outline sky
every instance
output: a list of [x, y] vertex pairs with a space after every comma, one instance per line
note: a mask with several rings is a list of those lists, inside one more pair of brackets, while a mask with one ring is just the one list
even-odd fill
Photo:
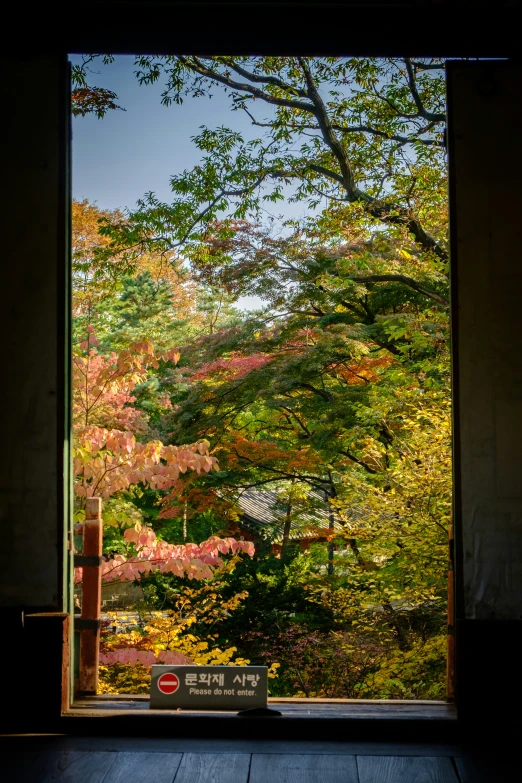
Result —
[[[229, 98], [217, 87], [212, 98], [186, 98], [183, 104], [166, 107], [161, 104], [162, 83], [140, 86], [134, 74], [134, 56], [120, 55], [112, 65], [94, 64], [89, 79], [89, 83], [113, 90], [118, 96], [118, 102], [126, 111], [111, 111], [102, 119], [91, 116], [73, 118], [73, 175], [72, 179], [73, 197], [78, 200], [88, 199], [103, 209], [133, 207], [138, 199], [151, 190], [162, 200], [170, 200], [169, 177], [194, 166], [201, 160], [201, 153], [190, 140], [203, 125], [232, 127], [253, 139], [260, 129], [253, 129], [246, 115], [239, 112], [231, 112]], [[305, 204], [290, 204], [281, 202], [273, 209], [287, 217], [304, 217], [307, 209]], [[71, 63], [81, 63], [81, 55], [70, 55]]]
[[[133, 56], [117, 56], [113, 64], [106, 66], [95, 64], [88, 80], [93, 84], [111, 89], [118, 94], [118, 102], [126, 111], [111, 111], [101, 120], [92, 115], [73, 118], [73, 198], [81, 200], [86, 198], [104, 209], [131, 207], [145, 192], [152, 191], [163, 200], [170, 199], [169, 176], [192, 167], [198, 162], [199, 152], [190, 140], [202, 124], [216, 121], [220, 124], [231, 118], [226, 101], [221, 93], [211, 100], [188, 100], [181, 106], [165, 107], [161, 105], [161, 83], [141, 87], [134, 75]], [[71, 56], [71, 62], [81, 62], [81, 56]]]
[[[162, 201], [170, 201], [169, 177], [196, 166], [202, 155], [190, 138], [199, 133], [202, 125], [213, 127], [224, 125], [239, 131], [247, 138], [255, 138], [260, 130], [253, 128], [248, 117], [240, 112], [231, 112], [229, 98], [218, 87], [211, 98], [186, 98], [182, 105], [163, 106], [161, 102], [162, 82], [141, 86], [134, 75], [134, 57], [130, 55], [119, 55], [112, 64], [94, 63], [88, 76], [88, 83], [112, 90], [118, 95], [117, 103], [126, 111], [109, 111], [102, 120], [93, 115], [73, 118], [72, 162], [72, 194], [74, 199], [81, 201], [85, 199], [103, 209], [132, 208], [145, 193], [152, 191]], [[286, 201], [270, 206], [266, 213], [287, 218], [304, 218], [309, 210], [304, 203], [290, 204]], [[259, 297], [241, 297], [236, 304], [238, 308], [247, 310], [258, 309], [263, 303]], [[81, 55], [70, 55], [71, 63], [80, 64], [82, 59]]]

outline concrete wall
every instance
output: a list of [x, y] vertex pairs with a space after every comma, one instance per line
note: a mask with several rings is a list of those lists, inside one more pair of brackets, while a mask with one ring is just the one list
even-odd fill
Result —
[[2, 415], [0, 462], [0, 606], [62, 610], [63, 605], [63, 535], [64, 345], [66, 228], [64, 215], [65, 175], [63, 140], [65, 121], [66, 62], [64, 57], [28, 57], [4, 58], [0, 66], [3, 113], [1, 126], [3, 158], [2, 177], [3, 217], [0, 324], [2, 377], [1, 381]]

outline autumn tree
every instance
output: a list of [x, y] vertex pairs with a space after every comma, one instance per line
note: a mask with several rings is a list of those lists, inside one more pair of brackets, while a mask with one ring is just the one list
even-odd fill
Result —
[[[102, 258], [116, 258], [132, 267], [145, 255], [180, 253], [189, 268], [193, 285], [230, 305], [241, 296], [259, 296], [260, 310], [246, 317], [214, 320], [211, 310], [207, 329], [184, 334], [178, 374], [165, 384], [173, 408], [159, 415], [173, 445], [205, 438], [219, 461], [218, 471], [180, 475], [163, 501], [163, 517], [196, 516], [215, 507], [229, 526], [238, 518], [238, 498], [245, 488], [274, 487], [290, 505], [292, 491], [322, 491], [339, 533], [335, 560], [302, 570], [309, 605], [321, 606], [340, 633], [338, 647], [354, 647], [348, 628], [392, 651], [385, 666], [375, 658], [370, 677], [382, 670], [380, 693], [405, 694], [398, 686], [386, 686], [411, 654], [434, 661], [434, 679], [440, 675], [446, 544], [450, 501], [450, 466], [447, 219], [444, 132], [444, 62], [423, 58], [373, 59], [290, 57], [137, 56], [135, 73], [142, 84], [164, 80], [163, 102], [180, 105], [188, 97], [202, 99], [223, 88], [230, 97], [232, 111], [246, 114], [253, 129], [248, 137], [232, 127], [203, 127], [194, 141], [202, 156], [196, 168], [171, 176], [172, 200], [164, 203], [149, 192], [123, 220], [104, 217]], [[265, 214], [283, 199], [305, 203], [310, 211], [305, 221], [280, 221]], [[327, 556], [334, 552], [332, 532]]]
[[[82, 499], [97, 495], [107, 498], [123, 495], [137, 484], [155, 491], [171, 489], [185, 471], [207, 472], [217, 467], [217, 459], [208, 452], [209, 443], [201, 439], [183, 446], [165, 445], [160, 439], [146, 440], [147, 418], [143, 410], [136, 407], [135, 389], [146, 382], [151, 371], [166, 365], [175, 365], [180, 355], [169, 339], [169, 332], [162, 332], [157, 323], [160, 314], [170, 323], [174, 320], [172, 309], [165, 314], [163, 306], [171, 301], [165, 278], [160, 278], [157, 289], [152, 276], [153, 271], [158, 271], [158, 260], [146, 254], [138, 260], [147, 269], [126, 280], [127, 285], [116, 299], [121, 319], [114, 341], [120, 350], [104, 353], [92, 323], [107, 315], [108, 305], [115, 292], [111, 288], [110, 261], [98, 254], [105, 243], [99, 232], [101, 220], [107, 216], [85, 201], [74, 205], [73, 254], [73, 284], [77, 333], [84, 331], [83, 340], [76, 344], [73, 353], [74, 486], [81, 517]], [[152, 542], [157, 540], [154, 531], [144, 526], [130, 514], [123, 535], [129, 539], [135, 532], [141, 545], [140, 567], [148, 571], [153, 561], [183, 575], [188, 567], [200, 578], [211, 576], [209, 566], [216, 562], [216, 546], [238, 548], [236, 542], [219, 544], [220, 539], [215, 538], [190, 551], [186, 548], [175, 557], [158, 541], [156, 554]], [[136, 578], [141, 571], [130, 567], [130, 561], [123, 557], [117, 577]], [[148, 336], [156, 337], [163, 350], [157, 350], [149, 339], [142, 338], [149, 328]], [[144, 317], [141, 323], [132, 309], [140, 308]], [[88, 321], [86, 326], [80, 320], [86, 313]], [[171, 406], [168, 397], [163, 403], [164, 408]], [[104, 299], [105, 313], [100, 305], [101, 295]], [[117, 564], [113, 563], [106, 573], [113, 571]], [[149, 549], [143, 557], [145, 543]], [[141, 341], [135, 341], [141, 330]]]

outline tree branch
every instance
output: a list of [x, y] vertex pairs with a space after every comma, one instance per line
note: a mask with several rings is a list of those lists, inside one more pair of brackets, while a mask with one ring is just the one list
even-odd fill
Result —
[[[332, 128], [342, 133], [369, 133], [367, 134], [378, 136], [390, 141], [396, 141], [403, 145], [414, 142], [414, 141], [430, 146], [438, 146], [444, 149], [444, 142], [433, 139], [423, 139], [419, 138], [420, 135], [428, 132], [434, 127], [435, 123], [431, 122], [419, 130], [413, 135], [409, 137], [392, 134], [377, 129], [370, 126], [362, 125], [347, 126], [332, 123]], [[280, 122], [261, 122], [256, 119], [246, 106], [241, 106], [254, 126], [275, 129], [282, 127]], [[298, 132], [308, 130], [320, 131], [319, 125], [299, 124], [289, 124], [288, 122], [287, 126], [290, 130]]]
[[287, 84], [277, 77], [268, 75], [261, 76], [253, 73], [243, 68], [236, 63], [224, 59], [225, 64], [241, 76], [255, 83], [267, 84], [278, 87], [283, 90], [295, 93], [298, 97], [307, 98], [308, 96], [306, 91]]
[[[444, 122], [446, 118], [446, 114], [435, 114], [426, 111], [421, 102], [422, 111], [419, 111], [415, 114], [407, 114], [402, 110], [387, 96], [379, 92], [373, 84], [373, 93], [381, 100], [388, 104], [398, 116], [407, 120], [415, 120], [420, 117], [437, 122]], [[412, 91], [412, 97], [415, 103], [415, 98]], [[412, 86], [409, 84], [411, 92]], [[420, 98], [417, 93], [418, 98], [420, 102]], [[413, 89], [416, 89], [413, 84]]]
[[313, 385], [306, 382], [298, 382], [300, 381], [294, 383], [294, 386], [309, 389], [314, 393], [320, 396], [329, 403], [333, 400], [333, 393], [314, 387]]
[[193, 57], [191, 62], [184, 56], [178, 54], [178, 59], [187, 67], [203, 76], [214, 80], [224, 85], [239, 91], [246, 92], [254, 97], [259, 98], [271, 104], [283, 107], [292, 108], [313, 113], [314, 108], [312, 104], [291, 99], [279, 98], [272, 96], [265, 92], [247, 83], [238, 82], [211, 69], [206, 67], [197, 57]]
[[[325, 142], [334, 155], [340, 166], [343, 184], [350, 202], [362, 201], [366, 203], [369, 214], [386, 223], [405, 226], [413, 235], [417, 241], [427, 249], [432, 251], [442, 260], [447, 260], [447, 253], [422, 227], [419, 221], [410, 211], [396, 205], [389, 205], [381, 203], [362, 191], [356, 186], [351, 167], [346, 151], [341, 143], [336, 137], [329, 119], [326, 108], [318, 92], [313, 78], [303, 57], [298, 59], [305, 75], [308, 87], [308, 91], [314, 107], [313, 113], [317, 119]], [[430, 117], [434, 121], [436, 114]]]
[[281, 406], [283, 410], [287, 411], [287, 413], [293, 417], [298, 424], [308, 437], [311, 437], [312, 435], [308, 428], [300, 419], [292, 409], [285, 406]]
[[445, 307], [449, 306], [449, 301], [438, 293], [427, 288], [413, 279], [407, 276], [399, 274], [383, 274], [379, 275], [349, 276], [349, 279], [355, 282], [366, 283], [391, 282], [399, 282], [432, 299]]
[[432, 63], [426, 64], [419, 61], [415, 61], [411, 60], [412, 65], [419, 70], [445, 70], [445, 63]]
[[413, 100], [417, 108], [419, 116], [421, 116], [426, 119], [433, 122], [441, 122], [445, 121], [445, 114], [437, 114], [429, 112], [425, 109], [417, 89], [413, 67], [409, 58], [404, 58], [405, 63], [408, 76], [408, 83]]
[[346, 151], [341, 143], [335, 136], [325, 105], [320, 96], [313, 78], [304, 58], [299, 56], [299, 62], [304, 74], [308, 89], [308, 93], [313, 105], [312, 113], [316, 116], [323, 139], [334, 155], [338, 162], [341, 170], [342, 177], [342, 181], [350, 199], [355, 200], [359, 195], [358, 190], [355, 185], [353, 173]]
[[327, 177], [336, 181], [340, 184], [344, 186], [344, 178], [335, 172], [320, 165], [316, 164], [309, 164], [308, 168]]
[[[250, 84], [238, 82], [209, 68], [196, 57], [189, 58], [179, 55], [178, 59], [188, 69], [209, 79], [277, 106], [295, 109], [312, 114], [317, 120], [323, 140], [334, 156], [340, 166], [340, 175], [328, 169], [323, 170], [315, 164], [309, 164], [309, 168], [317, 171], [341, 184], [345, 191], [349, 202], [363, 202], [368, 213], [377, 220], [390, 225], [404, 226], [413, 236], [417, 243], [443, 261], [447, 261], [448, 253], [437, 241], [424, 230], [418, 218], [408, 209], [397, 204], [387, 203], [374, 198], [357, 187], [348, 155], [341, 142], [336, 136], [325, 105], [319, 93], [312, 75], [304, 58], [298, 58], [307, 86], [307, 92], [310, 102], [274, 97]], [[446, 115], [430, 113], [425, 110], [415, 115], [405, 115], [386, 97], [375, 91], [378, 97], [387, 101], [400, 116], [411, 119], [422, 117], [433, 122], [444, 121]], [[295, 174], [287, 174], [286, 176], [298, 176]]]
[[371, 474], [376, 474], [379, 472], [372, 468], [364, 462], [355, 457], [354, 455], [349, 452], [345, 450], [340, 450], [339, 452], [350, 459], [350, 460], [364, 468], [368, 472]]

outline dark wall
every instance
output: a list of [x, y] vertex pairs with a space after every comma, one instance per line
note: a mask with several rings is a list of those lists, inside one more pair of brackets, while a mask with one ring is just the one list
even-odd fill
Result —
[[519, 662], [522, 639], [522, 273], [520, 240], [522, 161], [522, 68], [514, 63], [452, 64], [449, 70], [449, 135], [454, 378], [454, 450], [457, 599], [457, 699], [468, 718], [489, 725], [490, 713], [487, 697], [495, 698], [498, 721], [510, 714], [510, 703], [522, 694], [522, 679]]
[[454, 331], [456, 430], [458, 460], [455, 467], [458, 492], [456, 510], [459, 532], [461, 588], [459, 612], [461, 618], [489, 620], [522, 620], [522, 321], [522, 272], [520, 240], [522, 161], [522, 68], [505, 63], [476, 64], [452, 65], [450, 72], [450, 176], [451, 180], [454, 283]]
[[18, 34], [11, 39], [6, 35], [2, 47], [45, 54], [50, 51], [120, 53], [167, 53], [196, 52], [200, 54], [255, 53], [363, 56], [402, 56], [405, 52], [418, 56], [473, 57], [518, 57], [521, 0], [323, 0], [168, 0], [91, 0], [87, 5], [69, 3], [66, 10], [60, 5], [41, 4], [33, 6], [29, 15], [23, 5], [10, 4], [11, 26]]
[[2, 123], [3, 149], [2, 188], [4, 194], [0, 324], [2, 339], [2, 442], [0, 465], [0, 607], [43, 607], [56, 610], [63, 609], [63, 504], [65, 297], [66, 228], [64, 151], [66, 68], [65, 57], [21, 57], [15, 60], [4, 58], [0, 71], [3, 104], [6, 109]]
[[[2, 448], [0, 452], [0, 623], [9, 647], [0, 647], [11, 667], [12, 650], [23, 636], [22, 611], [62, 611], [66, 607], [64, 525], [64, 478], [67, 483], [66, 369], [66, 256], [67, 252], [66, 51], [187, 51], [197, 45], [198, 50], [295, 51], [391, 55], [405, 53], [416, 41], [416, 54], [507, 56], [518, 49], [511, 41], [518, 28], [511, 9], [470, 11], [470, 3], [460, 16], [446, 3], [390, 3], [386, 9], [352, 9], [349, 4], [284, 4], [240, 10], [241, 4], [187, 4], [108, 2], [92, 2], [88, 12], [71, 9], [67, 35], [47, 16], [24, 21], [24, 51], [41, 51], [41, 55], [4, 57], [2, 64], [3, 132], [3, 256], [0, 317], [4, 351], [2, 393]], [[522, 434], [521, 322], [519, 240], [522, 162], [520, 149], [522, 81], [518, 67], [493, 65], [493, 89], [484, 78], [484, 64], [452, 70], [450, 146], [455, 272], [454, 335], [457, 418], [455, 523], [457, 530], [459, 695], [468, 704], [484, 692], [479, 675], [492, 664], [506, 694], [521, 690], [514, 657], [518, 642], [522, 577], [521, 536], [522, 493], [519, 489]]]

